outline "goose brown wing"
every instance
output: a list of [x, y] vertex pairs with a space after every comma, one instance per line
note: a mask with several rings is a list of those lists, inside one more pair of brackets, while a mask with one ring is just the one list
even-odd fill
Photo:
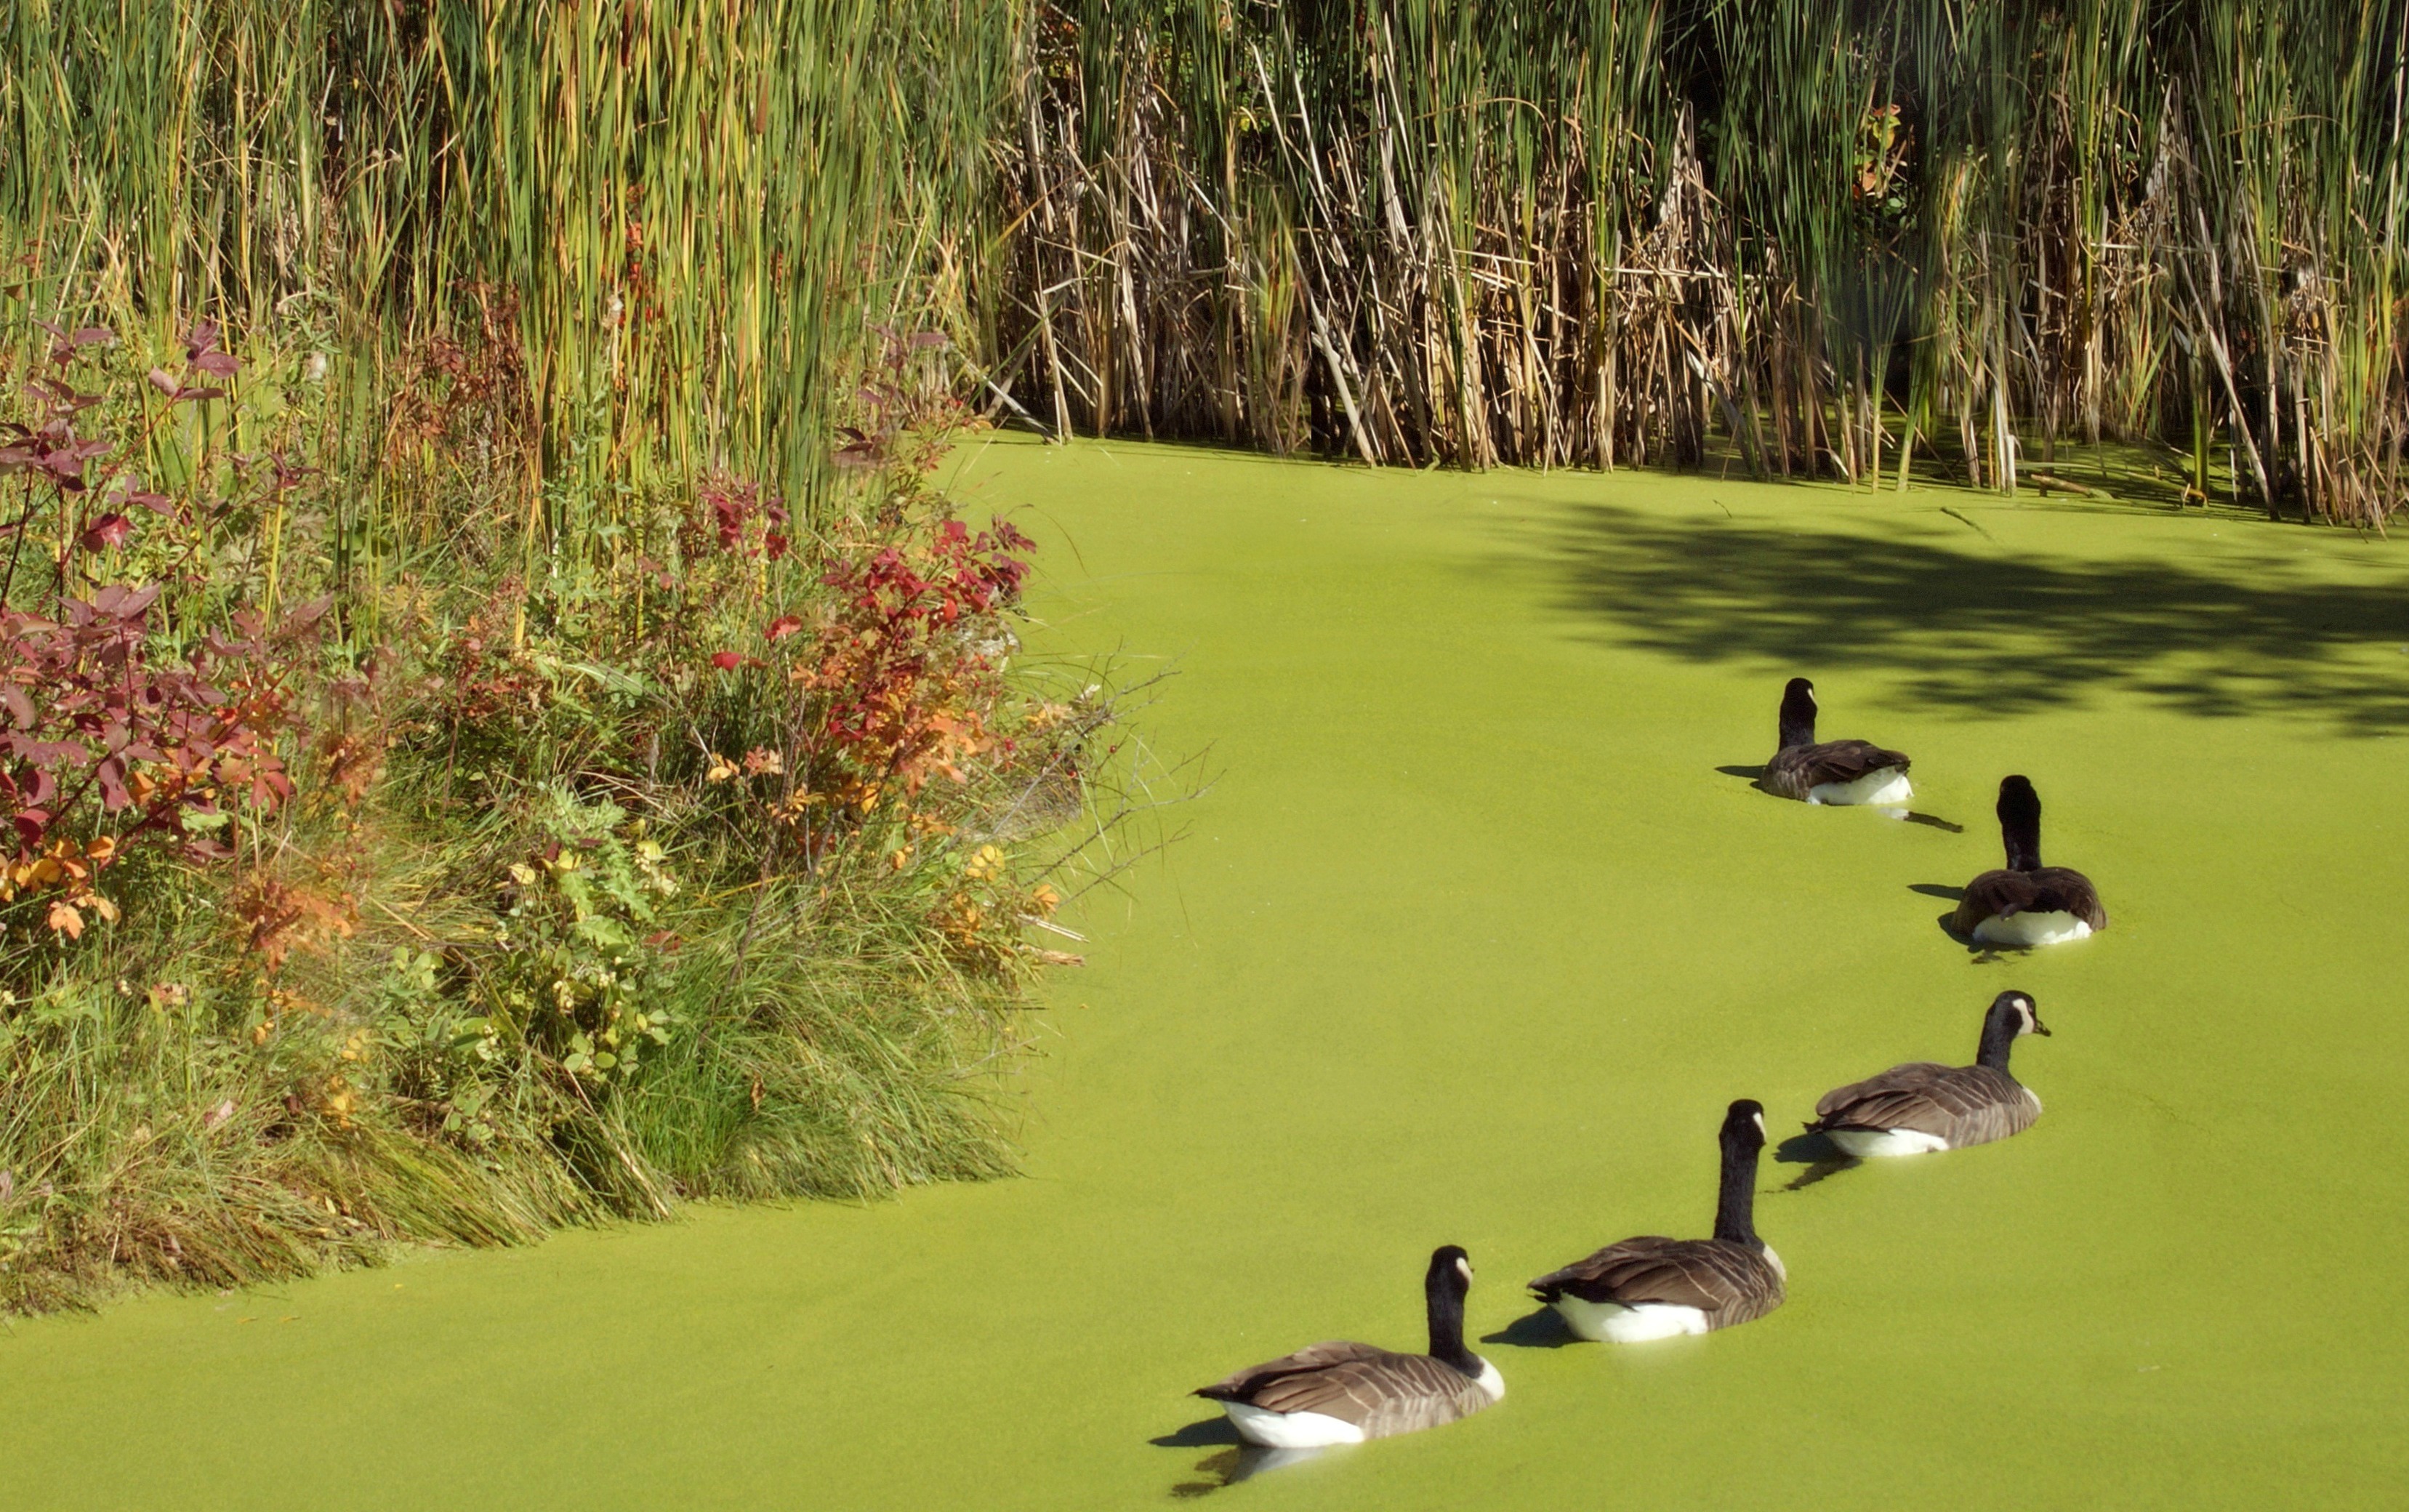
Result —
[[1658, 1304], [1694, 1307], [1723, 1324], [1755, 1317], [1782, 1300], [1781, 1278], [1759, 1250], [1718, 1240], [1681, 1240], [1643, 1235], [1610, 1246], [1576, 1263], [1532, 1281], [1529, 1288], [1543, 1301], [1551, 1303], [1566, 1294], [1593, 1303], [1612, 1303], [1623, 1305]]
[[2088, 878], [2071, 869], [2052, 867], [2027, 871], [1999, 870], [1983, 872], [1968, 884], [1953, 919], [1953, 927], [1963, 935], [1988, 917], [2010, 917], [2025, 912], [2067, 912], [2099, 930], [2107, 928], [2107, 916]]
[[1948, 1113], [1933, 1093], [1944, 1085], [1952, 1070], [1937, 1063], [1901, 1063], [1869, 1078], [1829, 1091], [1816, 1103], [1816, 1120], [1806, 1127], [1811, 1131], [1834, 1129], [1911, 1130], [1945, 1136]]
[[1803, 799], [1817, 784], [1848, 784], [1885, 769], [1908, 770], [1911, 761], [1906, 755], [1861, 741], [1846, 740], [1790, 748], [1778, 752], [1767, 766], [1761, 779], [1762, 785], [1782, 796]]
[[1932, 1134], [1957, 1147], [2008, 1137], [2029, 1126], [2039, 1110], [2024, 1087], [2006, 1073], [1983, 1066], [1950, 1068], [1932, 1063], [1908, 1063], [1826, 1094], [1817, 1104], [1817, 1120], [1807, 1126], [1811, 1132], [1834, 1130], [1908, 1130]]
[[1854, 739], [1819, 743], [1804, 749], [1810, 784], [1853, 782], [1888, 768], [1907, 770], [1911, 761], [1905, 754]]
[[2106, 929], [2108, 920], [2095, 887], [2085, 875], [2070, 868], [2045, 867], [2029, 873], [2039, 894], [2035, 908], [2068, 912], [2087, 924], [2095, 931]]
[[1243, 1369], [1217, 1383], [1197, 1390], [1193, 1394], [1207, 1399], [1255, 1402], [1258, 1391], [1276, 1382], [1355, 1361], [1377, 1359], [1392, 1353], [1368, 1345], [1349, 1341], [1323, 1341], [1280, 1358]]
[[1451, 1421], [1489, 1404], [1488, 1395], [1460, 1371], [1430, 1356], [1400, 1354], [1357, 1344], [1337, 1342], [1320, 1345], [1236, 1375], [1196, 1394], [1212, 1398], [1238, 1401], [1276, 1413], [1311, 1412], [1353, 1423], [1369, 1437], [1386, 1436]]

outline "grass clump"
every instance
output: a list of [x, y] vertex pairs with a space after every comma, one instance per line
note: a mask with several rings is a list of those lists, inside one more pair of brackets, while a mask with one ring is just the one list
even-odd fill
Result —
[[[1006, 521], [969, 526], [930, 480], [964, 415], [911, 376], [908, 339], [863, 368], [842, 458], [852, 505], [807, 535], [773, 490], [725, 472], [618, 501], [637, 540], [618, 553], [557, 550], [533, 583], [503, 542], [517, 518], [466, 502], [452, 544], [379, 580], [338, 568], [343, 519], [329, 481], [274, 447], [228, 445], [250, 430], [301, 449], [324, 419], [304, 390], [265, 400], [223, 330], [193, 327], [177, 361], [102, 326], [60, 326], [26, 359], [37, 381], [8, 424], [13, 563], [0, 647], [0, 803], [13, 826], [0, 911], [0, 1309], [77, 1306], [141, 1281], [230, 1286], [375, 1260], [396, 1242], [505, 1243], [596, 1217], [661, 1217], [692, 1197], [859, 1196], [1011, 1169], [993, 1094], [1035, 971], [1063, 958], [1029, 942], [1080, 870], [1081, 839], [1111, 825], [1086, 799], [1125, 758], [1089, 749], [1115, 712], [1089, 670], [1031, 666], [1012, 629], [1030, 545]], [[427, 433], [446, 468], [498, 429], [466, 409]]]

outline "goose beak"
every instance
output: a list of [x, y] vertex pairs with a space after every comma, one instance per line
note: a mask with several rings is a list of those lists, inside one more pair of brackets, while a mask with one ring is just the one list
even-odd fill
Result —
[[2032, 1020], [2032, 1033], [2046, 1037], [2051, 1036], [2052, 1032], [2046, 1025], [2035, 1014]]

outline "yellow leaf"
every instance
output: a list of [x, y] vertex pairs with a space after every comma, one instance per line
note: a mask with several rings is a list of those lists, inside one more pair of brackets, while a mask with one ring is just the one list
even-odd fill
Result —
[[78, 910], [63, 901], [52, 901], [48, 914], [48, 926], [54, 931], [64, 933], [71, 939], [79, 939], [84, 928], [83, 917]]

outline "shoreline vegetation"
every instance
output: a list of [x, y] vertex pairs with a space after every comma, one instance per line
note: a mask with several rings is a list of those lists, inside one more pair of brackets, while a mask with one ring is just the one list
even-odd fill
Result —
[[1021, 655], [1012, 627], [1030, 544], [1007, 520], [965, 521], [932, 481], [947, 446], [978, 425], [1209, 439], [1388, 465], [1735, 465], [1759, 475], [2050, 489], [2061, 442], [2124, 441], [2181, 476], [2181, 497], [2377, 527], [2399, 503], [2409, 393], [2402, 274], [2404, 0], [2333, 14], [2304, 0], [1531, 5], [610, 0], [584, 6], [39, 0], [0, 19], [0, 798], [13, 827], [0, 877], [0, 1310], [83, 1305], [137, 1282], [231, 1285], [373, 1260], [394, 1242], [508, 1243], [596, 1216], [660, 1217], [686, 1197], [858, 1196], [1011, 1168], [994, 1092], [1035, 972], [1070, 962], [1053, 910], [1127, 862], [1160, 798], [1183, 787], [1124, 723], [1151, 684]]
[[1722, 462], [1761, 477], [1819, 477], [1903, 490], [1914, 475], [1980, 489], [2084, 491], [2050, 471], [2063, 443], [2134, 442], [2181, 477], [2179, 499], [2236, 501], [2279, 516], [2380, 526], [2401, 503], [2409, 396], [2402, 230], [2409, 229], [2409, 2], [2062, 0], [1548, 0], [1513, 6], [1391, 0], [1378, 5], [1038, 5], [996, 144], [1000, 236], [989, 367], [1052, 430], [1204, 439], [1390, 465], [1580, 467]]

